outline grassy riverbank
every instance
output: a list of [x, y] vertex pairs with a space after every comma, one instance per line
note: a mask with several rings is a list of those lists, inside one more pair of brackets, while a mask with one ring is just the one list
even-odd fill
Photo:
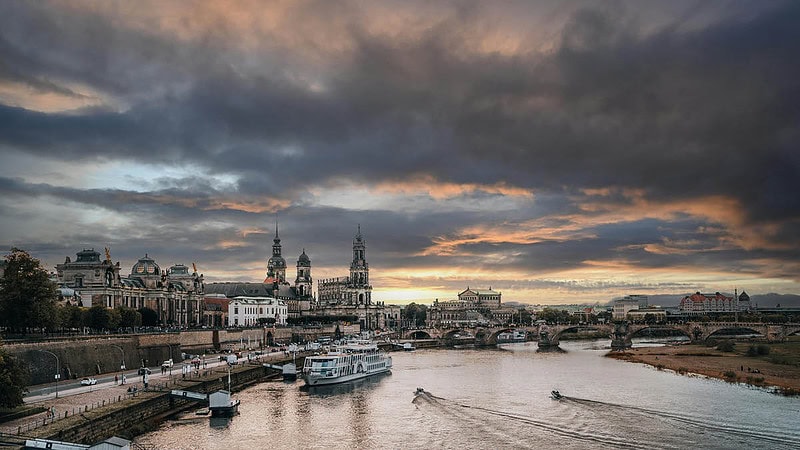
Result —
[[681, 374], [699, 374], [732, 382], [744, 383], [763, 387], [776, 386], [778, 392], [787, 395], [800, 395], [800, 337], [795, 336], [786, 342], [778, 343], [769, 343], [737, 342], [731, 347], [728, 343], [712, 347], [701, 345], [678, 345], [662, 347], [650, 347], [629, 349], [621, 352], [610, 352], [607, 356], [613, 358], [631, 362], [648, 364], [659, 369], [668, 369]]

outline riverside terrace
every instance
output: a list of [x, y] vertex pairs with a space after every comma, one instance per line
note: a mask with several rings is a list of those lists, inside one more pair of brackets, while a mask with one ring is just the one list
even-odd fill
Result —
[[[156, 424], [165, 417], [185, 409], [196, 407], [196, 403], [170, 396], [170, 389], [180, 389], [198, 392], [210, 392], [227, 387], [228, 365], [218, 361], [203, 370], [193, 371], [185, 376], [176, 372], [174, 375], [153, 373], [149, 387], [145, 390], [140, 377], [136, 382], [133, 378], [126, 385], [119, 385], [111, 381], [74, 392], [64, 391], [58, 399], [49, 394], [43, 398], [26, 399], [26, 404], [40, 407], [44, 412], [0, 424], [0, 441], [16, 442], [20, 436], [90, 444], [113, 436], [132, 437]], [[283, 351], [261, 356], [231, 369], [231, 386], [235, 391], [272, 377], [279, 377], [280, 373], [262, 366], [263, 363], [282, 364], [292, 360]], [[298, 361], [302, 362], [303, 354], [298, 354]]]
[[464, 336], [470, 336], [475, 345], [495, 345], [499, 334], [515, 330], [524, 330], [531, 340], [538, 340], [540, 347], [551, 347], [558, 346], [560, 338], [564, 333], [581, 332], [593, 332], [602, 333], [612, 338], [612, 348], [627, 348], [631, 346], [631, 339], [646, 330], [672, 330], [683, 334], [696, 342], [722, 335], [726, 332], [740, 330], [764, 336], [769, 341], [782, 341], [791, 335], [800, 334], [800, 323], [777, 324], [732, 322], [688, 322], [672, 324], [632, 324], [624, 322], [609, 324], [563, 325], [542, 325], [515, 327], [435, 328], [425, 328], [404, 330], [401, 339], [436, 339], [446, 342], [464, 342]]

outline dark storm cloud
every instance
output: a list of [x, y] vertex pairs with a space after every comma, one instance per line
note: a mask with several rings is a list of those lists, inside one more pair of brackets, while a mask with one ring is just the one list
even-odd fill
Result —
[[[477, 55], [463, 44], [464, 29], [479, 23], [479, 9], [465, 8], [414, 39], [401, 44], [370, 33], [355, 23], [350, 28], [355, 48], [322, 77], [326, 92], [314, 93], [297, 85], [276, 69], [239, 73], [230, 66], [244, 55], [219, 56], [222, 44], [214, 40], [182, 44], [109, 25], [100, 17], [72, 14], [56, 22], [57, 11], [16, 6], [17, 20], [47, 32], [21, 40], [20, 24], [6, 30], [5, 57], [33, 73], [31, 78], [64, 77], [89, 84], [136, 102], [146, 83], [160, 81], [167, 87], [185, 77], [189, 91], [170, 92], [120, 113], [90, 110], [82, 114], [40, 114], [3, 107], [3, 141], [13, 147], [73, 149], [62, 157], [101, 155], [150, 161], [191, 156], [204, 165], [247, 175], [242, 182], [249, 190], [276, 189], [247, 168], [260, 167], [270, 175], [302, 169], [314, 180], [343, 176], [372, 180], [423, 172], [456, 181], [510, 181], [518, 185], [549, 189], [565, 184], [584, 187], [643, 186], [654, 197], [723, 194], [740, 198], [751, 220], [797, 218], [800, 157], [796, 151], [800, 105], [800, 64], [794, 56], [800, 52], [800, 5], [791, 2], [746, 21], [731, 20], [686, 33], [671, 27], [646, 35], [621, 11], [578, 10], [563, 30], [561, 46], [551, 54]], [[260, 57], [276, 65], [288, 61], [282, 48]], [[53, 64], [58, 52], [66, 53], [69, 63]], [[38, 58], [29, 57], [48, 43], [52, 46]], [[302, 159], [280, 152], [295, 147]], [[156, 68], [144, 72], [132, 70], [138, 64]], [[283, 183], [291, 190], [295, 183], [289, 178]]]
[[[101, 231], [97, 240], [113, 241], [115, 251], [132, 259], [145, 248], [173, 241], [176, 263], [199, 257], [239, 269], [242, 260], [256, 260], [269, 253], [270, 235], [255, 233], [243, 238], [241, 247], [197, 249], [196, 242], [220, 242], [248, 227], [270, 228], [271, 212], [248, 212], [214, 205], [219, 198], [242, 195], [279, 197], [294, 203], [279, 214], [286, 253], [292, 257], [306, 247], [315, 264], [336, 265], [347, 261], [356, 222], [364, 224], [375, 266], [391, 268], [443, 265], [474, 267], [477, 274], [489, 268], [524, 268], [531, 273], [579, 267], [586, 261], [617, 260], [635, 261], [645, 268], [673, 267], [691, 260], [716, 268], [735, 260], [742, 271], [758, 270], [747, 259], [796, 258], [796, 251], [718, 249], [731, 233], [696, 232], [702, 220], [634, 220], [630, 223], [584, 227], [586, 236], [568, 241], [474, 243], [459, 245], [456, 254], [419, 256], [439, 237], [452, 235], [455, 227], [502, 222], [511, 225], [551, 214], [586, 214], [575, 203], [594, 199], [582, 189], [618, 188], [602, 198], [609, 208], [631, 206], [623, 188], [639, 189], [648, 202], [716, 196], [733, 198], [741, 204], [744, 223], [769, 224], [763, 236], [774, 243], [797, 242], [800, 219], [800, 80], [800, 2], [753, 5], [747, 16], [732, 14], [701, 26], [685, 27], [680, 16], [653, 29], [632, 10], [600, 3], [577, 9], [560, 29], [554, 49], [543, 53], [536, 38], [522, 39], [514, 51], [477, 51], [481, 40], [503, 26], [485, 19], [486, 4], [458, 4], [417, 34], [375, 32], [363, 15], [350, 8], [335, 8], [343, 27], [323, 24], [345, 42], [338, 51], [326, 51], [303, 39], [285, 40], [263, 29], [255, 50], [238, 45], [238, 30], [215, 25], [203, 39], [179, 39], [166, 32], [126, 26], [124, 19], [54, 4], [9, 2], [0, 16], [0, 82], [21, 83], [38, 92], [82, 99], [97, 94], [99, 106], [49, 114], [0, 102], [0, 147], [70, 162], [125, 161], [156, 165], [194, 164], [207, 174], [231, 174], [236, 181], [224, 189], [199, 179], [160, 179], [149, 192], [68, 188], [1, 178], [2, 193], [29, 198], [44, 196], [138, 216], [142, 221], [160, 224], [134, 244], [119, 236], [142, 236], [137, 223]], [[333, 187], [342, 180], [367, 183], [408, 181], [426, 173], [445, 183], [503, 183], [536, 191], [535, 205], [499, 212], [439, 212], [416, 214], [388, 205], [377, 212], [301, 204], [311, 187]], [[305, 20], [326, 3], [297, 6], [292, 19]], [[189, 229], [201, 220], [238, 223], [216, 229]], [[645, 250], [644, 245], [667, 242], [661, 254]], [[473, 257], [487, 254], [513, 255], [500, 260]], [[74, 234], [73, 242], [87, 242], [91, 235]]]

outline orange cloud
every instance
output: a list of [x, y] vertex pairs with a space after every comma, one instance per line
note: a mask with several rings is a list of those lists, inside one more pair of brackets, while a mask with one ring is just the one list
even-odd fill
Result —
[[533, 190], [511, 186], [504, 182], [495, 183], [491, 185], [472, 183], [455, 183], [438, 181], [432, 175], [420, 175], [407, 180], [382, 182], [376, 185], [375, 190], [380, 193], [412, 195], [426, 194], [435, 199], [440, 200], [459, 197], [478, 192], [514, 197], [533, 198]]
[[160, 193], [145, 193], [125, 191], [116, 192], [116, 200], [127, 203], [152, 203], [164, 205], [176, 205], [187, 208], [197, 208], [208, 211], [221, 210], [230, 210], [254, 213], [274, 212], [286, 208], [291, 205], [291, 200], [270, 198], [237, 199], [220, 197], [204, 198], [192, 198]]

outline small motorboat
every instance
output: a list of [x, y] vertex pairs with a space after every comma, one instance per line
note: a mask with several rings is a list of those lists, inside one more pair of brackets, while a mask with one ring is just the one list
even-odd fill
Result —
[[563, 398], [563, 397], [558, 390], [555, 390], [551, 391], [551, 398], [555, 400], [559, 400]]

